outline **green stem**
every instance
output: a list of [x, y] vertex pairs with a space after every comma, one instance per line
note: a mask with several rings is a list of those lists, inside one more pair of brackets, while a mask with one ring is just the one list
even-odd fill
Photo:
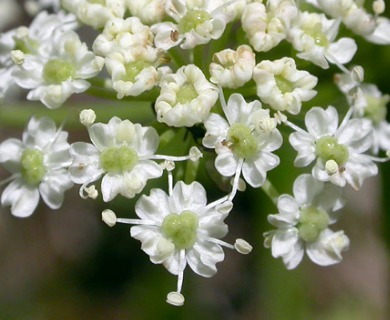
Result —
[[275, 205], [277, 205], [279, 194], [275, 188], [272, 184], [267, 178], [261, 188], [271, 200]]

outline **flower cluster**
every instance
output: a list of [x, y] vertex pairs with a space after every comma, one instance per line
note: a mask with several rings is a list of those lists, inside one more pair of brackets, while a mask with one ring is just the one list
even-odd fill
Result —
[[[251, 1], [247, 0], [101, 0], [97, 1], [81, 0], [30, 1], [24, 4], [32, 19], [30, 26], [21, 26], [0, 34], [0, 99], [5, 106], [14, 98], [14, 88], [27, 89], [27, 100], [39, 101], [49, 109], [66, 108], [72, 95], [81, 93], [104, 99], [149, 102], [157, 120], [151, 123], [135, 123], [131, 117], [120, 119], [112, 108], [112, 118], [106, 123], [96, 122], [95, 110], [85, 109], [80, 112], [80, 122], [88, 131], [90, 142], [67, 142], [68, 133], [47, 117], [31, 117], [20, 141], [11, 137], [0, 144], [0, 165], [11, 174], [0, 185], [8, 184], [1, 195], [1, 205], [10, 206], [13, 216], [29, 217], [37, 207], [40, 197], [51, 209], [58, 209], [64, 201], [64, 192], [75, 184], [79, 185], [82, 199], [101, 199], [107, 206], [117, 197], [136, 198], [135, 218], [118, 218], [110, 208], [102, 212], [102, 220], [112, 228], [117, 222], [131, 224], [130, 235], [141, 242], [141, 248], [154, 264], [161, 264], [178, 278], [177, 290], [168, 294], [166, 302], [178, 306], [184, 303], [182, 288], [184, 271], [187, 266], [200, 276], [211, 277], [217, 272], [216, 264], [224, 260], [223, 246], [247, 255], [253, 248], [244, 239], [237, 239], [233, 245], [221, 240], [229, 232], [225, 220], [229, 214], [238, 214], [234, 204], [237, 194], [248, 186], [262, 189], [276, 205], [278, 213], [268, 215], [268, 220], [276, 229], [264, 233], [266, 247], [271, 249], [272, 257], [281, 257], [288, 270], [297, 267], [305, 252], [314, 263], [324, 266], [339, 263], [350, 242], [345, 232], [332, 229], [345, 203], [344, 188], [361, 189], [365, 180], [378, 174], [377, 162], [386, 162], [390, 155], [390, 125], [386, 119], [386, 106], [390, 99], [375, 84], [364, 82], [364, 67], [354, 65], [353, 60], [358, 48], [355, 38], [382, 45], [390, 45], [390, 19], [384, 16], [385, 4], [383, 0], [375, 0], [370, 12], [359, 1], [313, 0], [300, 1], [288, 0]], [[277, 151], [288, 144], [295, 152], [290, 157], [297, 168], [310, 167], [295, 178], [292, 195], [278, 194], [268, 177], [270, 172], [284, 165]], [[207, 202], [206, 189], [197, 179], [197, 170], [204, 154], [214, 162], [213, 171], [232, 184], [227, 194], [212, 202]], [[312, 99], [322, 94], [319, 84], [329, 80], [319, 77], [326, 68], [334, 71], [334, 86], [339, 89], [344, 104], [313, 106]], [[166, 190], [154, 187], [148, 195], [142, 194], [150, 179], [168, 180]], [[94, 32], [89, 44], [83, 41], [79, 29], [83, 25]], [[282, 45], [291, 47], [292, 56], [273, 53]], [[176, 150], [174, 154], [161, 154], [160, 141]], [[185, 161], [186, 173], [174, 175], [176, 163]], [[173, 138], [183, 132], [183, 141], [176, 146]], [[343, 32], [342, 24], [351, 31]]]

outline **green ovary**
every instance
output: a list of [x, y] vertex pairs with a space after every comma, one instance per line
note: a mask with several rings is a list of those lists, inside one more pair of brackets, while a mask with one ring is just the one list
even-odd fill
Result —
[[203, 10], [191, 10], [187, 12], [187, 13], [180, 21], [178, 24], [178, 28], [181, 33], [186, 33], [196, 28], [203, 23], [208, 20], [211, 20], [211, 17], [209, 13]]
[[183, 104], [188, 103], [197, 97], [198, 95], [194, 87], [191, 83], [184, 83], [186, 84], [182, 85], [176, 95], [176, 99], [177, 103], [179, 103]]
[[348, 149], [345, 145], [338, 143], [336, 138], [330, 136], [326, 136], [320, 138], [316, 143], [316, 153], [321, 160], [325, 163], [330, 160], [334, 160], [339, 166], [343, 165], [347, 162], [349, 158], [349, 154]]
[[322, 47], [326, 47], [329, 45], [329, 41], [327, 37], [322, 30], [322, 25], [319, 21], [318, 23], [314, 25], [315, 26], [311, 28], [305, 29], [306, 33], [310, 35], [314, 40], [315, 44]]
[[324, 211], [315, 207], [311, 206], [302, 209], [298, 225], [298, 233], [299, 237], [308, 242], [311, 242], [316, 240], [321, 232], [327, 228], [329, 223], [329, 218], [328, 214]]
[[138, 161], [138, 156], [135, 150], [130, 147], [126, 146], [119, 147], [110, 147], [102, 151], [100, 158], [100, 164], [104, 171], [110, 173], [118, 173], [132, 170]]
[[281, 92], [283, 94], [288, 92], [292, 92], [294, 89], [292, 82], [291, 82], [282, 76], [278, 75], [275, 76], [275, 81], [277, 86]]
[[121, 78], [121, 80], [125, 81], [134, 82], [137, 75], [142, 72], [142, 70], [146, 68], [151, 66], [151, 63], [148, 62], [143, 60], [136, 60], [138, 61], [131, 62], [125, 65], [125, 72], [126, 72]]
[[52, 84], [59, 84], [69, 79], [74, 77], [75, 73], [75, 69], [71, 62], [59, 59], [55, 59], [47, 62], [43, 69], [43, 78], [47, 83]]
[[232, 150], [238, 157], [243, 158], [249, 158], [255, 155], [257, 151], [257, 143], [255, 139], [252, 134], [251, 129], [247, 126], [243, 124], [239, 123], [234, 123], [228, 131], [228, 139], [232, 144]]
[[17, 39], [19, 38], [14, 37], [15, 47], [14, 45], [14, 50], [19, 50], [23, 52], [25, 54], [29, 54], [36, 50], [38, 47], [39, 43], [29, 38]]
[[179, 214], [172, 213], [165, 217], [162, 224], [162, 230], [165, 235], [172, 241], [176, 249], [188, 249], [192, 247], [196, 241], [197, 237], [198, 221], [197, 215], [190, 211], [185, 210]]
[[383, 97], [379, 98], [376, 97], [371, 95], [366, 95], [365, 97], [367, 102], [367, 106], [364, 110], [364, 116], [368, 118], [376, 125], [377, 125], [386, 119], [387, 111], [387, 110], [386, 106], [390, 99], [389, 95], [384, 95]]
[[27, 149], [22, 153], [21, 162], [21, 173], [23, 178], [27, 184], [34, 185], [39, 184], [42, 180], [46, 173], [46, 169], [44, 165], [44, 157], [42, 152], [36, 149]]

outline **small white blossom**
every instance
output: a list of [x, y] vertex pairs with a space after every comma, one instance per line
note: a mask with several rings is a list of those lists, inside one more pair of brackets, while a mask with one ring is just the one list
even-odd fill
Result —
[[284, 194], [279, 197], [277, 202], [278, 214], [273, 214], [268, 216], [268, 221], [278, 229], [264, 233], [266, 247], [270, 247], [274, 258], [282, 257], [283, 261], [288, 269], [294, 269], [301, 261], [305, 251], [311, 260], [315, 263], [324, 266], [331, 265], [340, 262], [342, 258], [341, 252], [348, 248], [349, 241], [342, 231], [334, 232], [327, 227], [336, 221], [335, 211], [339, 210], [343, 206], [342, 189], [331, 184], [325, 184], [315, 180], [310, 174], [303, 174], [296, 179], [294, 183], [293, 190], [294, 197]]
[[102, 68], [104, 61], [102, 57], [97, 57], [90, 51], [88, 51], [86, 44], [81, 42], [78, 35], [72, 31], [56, 31], [52, 36], [52, 41], [46, 43], [45, 49], [36, 55], [29, 54], [25, 56], [23, 64], [19, 66], [13, 73], [15, 81], [20, 87], [32, 90], [27, 94], [27, 99], [32, 100], [39, 100], [49, 108], [58, 108], [74, 93], [78, 93], [86, 91], [90, 86], [89, 82], [85, 80], [98, 74]]
[[157, 85], [162, 75], [171, 72], [169, 67], [158, 68], [162, 63], [167, 62], [167, 58], [164, 52], [151, 46], [133, 45], [129, 50], [119, 50], [109, 54], [105, 61], [105, 64], [108, 72], [112, 78], [112, 88], [118, 93], [116, 98], [121, 99], [126, 96], [137, 96], [146, 91], [150, 90]]
[[185, 126], [190, 127], [205, 120], [209, 116], [210, 110], [215, 104], [218, 98], [218, 91], [215, 85], [208, 81], [201, 70], [194, 65], [186, 65], [177, 70], [176, 74], [167, 74], [162, 77], [160, 83], [161, 91], [156, 101], [155, 108], [157, 115], [158, 122], [163, 122], [171, 126], [178, 127]]
[[[155, 45], [159, 48], [167, 50], [174, 46], [180, 44], [181, 48], [186, 49], [191, 49], [198, 45], [207, 43], [212, 39], [219, 39], [223, 33], [228, 22], [231, 17], [222, 10], [218, 10], [218, 5], [221, 1], [196, 1], [174, 0], [166, 0], [166, 5], [165, 9], [167, 14], [174, 19], [176, 23], [166, 22], [157, 23], [152, 26], [152, 30], [155, 35]], [[222, 3], [221, 9], [224, 8]]]
[[[291, 134], [289, 138], [291, 144], [298, 154], [293, 164], [299, 167], [303, 167], [308, 165], [316, 159], [316, 162], [312, 170], [313, 177], [321, 181], [329, 181], [339, 186], [343, 187], [347, 183], [356, 189], [360, 188], [365, 178], [373, 176], [377, 174], [378, 168], [369, 155], [363, 154], [372, 147], [373, 141], [373, 133], [372, 126], [369, 120], [365, 119], [351, 119], [345, 118], [339, 127], [338, 118], [338, 112], [334, 107], [330, 106], [326, 109], [315, 107], [308, 111], [305, 117], [305, 122], [308, 132], [306, 132], [301, 129]], [[335, 174], [329, 169], [333, 164], [328, 161], [335, 161], [339, 168]]]
[[105, 27], [106, 22], [113, 18], [117, 17], [122, 18], [126, 12], [125, 0], [100, 0], [96, 1], [84, 0], [61, 0], [61, 3], [64, 8], [69, 11], [76, 15], [79, 20], [85, 24], [92, 27], [96, 29]]
[[261, 61], [253, 70], [253, 79], [255, 80], [257, 89], [257, 94], [262, 101], [274, 109], [282, 111], [287, 111], [293, 114], [298, 114], [301, 108], [302, 102], [310, 100], [318, 93], [313, 89], [317, 83], [317, 78], [306, 71], [297, 70], [294, 59], [285, 57], [281, 59], [273, 61], [265, 60]]
[[138, 1], [130, 0], [126, 0], [126, 4], [129, 9], [130, 13], [134, 16], [138, 17], [142, 22], [149, 25], [160, 22], [166, 17], [165, 6], [165, 0], [136, 0]]
[[[224, 108], [225, 115], [227, 120], [218, 114], [212, 113], [204, 123], [207, 131], [203, 140], [203, 145], [208, 148], [215, 148], [217, 155], [215, 162], [215, 166], [219, 173], [224, 176], [229, 177], [240, 174], [242, 168], [242, 173], [245, 180], [253, 187], [259, 187], [264, 183], [267, 172], [279, 165], [279, 157], [272, 153], [282, 145], [282, 138], [280, 132], [275, 128], [269, 131], [262, 130], [261, 121], [266, 121], [270, 119], [269, 110], [262, 110], [260, 101], [255, 101], [247, 103], [241, 95], [237, 94], [233, 94], [229, 99], [227, 104]], [[233, 185], [236, 189], [239, 185]]]
[[252, 78], [253, 69], [255, 65], [255, 56], [250, 47], [246, 45], [240, 45], [236, 51], [229, 49], [224, 50], [214, 54], [209, 68], [211, 76], [210, 81], [225, 87], [234, 89], [242, 86]]
[[350, 38], [341, 38], [335, 41], [339, 27], [339, 20], [330, 20], [326, 18], [324, 14], [311, 13], [307, 12], [301, 12], [297, 20], [289, 31], [288, 39], [299, 53], [296, 55], [301, 59], [308, 60], [324, 69], [329, 68], [329, 62], [335, 64], [342, 65], [349, 62], [353, 57], [357, 49], [357, 46], [354, 40]]
[[382, 94], [375, 84], [362, 83], [355, 91], [353, 95], [350, 94], [355, 85], [355, 83], [349, 75], [344, 74], [342, 75], [337, 75], [336, 82], [342, 92], [345, 94], [348, 101], [354, 108], [354, 117], [367, 119], [371, 121], [373, 128], [373, 143], [372, 150], [376, 155], [380, 149], [385, 151], [390, 150], [390, 124], [386, 121], [387, 111], [387, 105], [390, 100], [390, 96], [386, 94]]
[[58, 209], [62, 204], [64, 197], [64, 192], [73, 185], [69, 178], [67, 169], [71, 163], [71, 159], [69, 151], [70, 146], [67, 141], [68, 133], [57, 129], [54, 122], [48, 118], [37, 119], [33, 117], [29, 122], [21, 140], [11, 138], [5, 141], [0, 144], [0, 164], [13, 175], [4, 182], [12, 181], [4, 190], [1, 197], [1, 203], [5, 206], [11, 206], [11, 213], [18, 217], [27, 217], [31, 215], [36, 208], [41, 197], [46, 204], [52, 209]]
[[241, 18], [243, 30], [246, 32], [250, 43], [256, 51], [263, 52], [268, 51], [277, 46], [280, 42], [286, 38], [287, 32], [293, 20], [297, 17], [298, 11], [295, 3], [291, 0], [271, 0], [264, 4], [261, 2], [253, 2], [246, 5]]
[[[40, 52], [46, 52], [47, 50], [45, 43], [52, 40], [51, 39], [55, 30], [73, 30], [77, 25], [75, 18], [73, 15], [62, 12], [55, 14], [49, 14], [45, 11], [38, 14], [34, 19], [29, 27], [21, 26], [4, 33], [0, 34], [0, 100], [6, 96], [8, 91], [13, 89], [16, 85], [12, 73], [19, 68], [13, 62], [12, 53], [18, 52], [19, 57], [22, 57], [22, 53], [24, 54], [23, 59], [28, 54], [36, 55]], [[23, 60], [17, 60], [21, 63]]]
[[132, 46], [136, 45], [149, 46], [153, 44], [154, 37], [149, 27], [145, 25], [136, 17], [130, 17], [126, 19], [118, 18], [113, 18], [108, 21], [105, 26], [102, 33], [97, 36], [93, 44], [93, 50], [95, 54], [106, 57], [111, 53], [117, 50], [131, 50]]
[[131, 236], [142, 242], [141, 249], [150, 256], [150, 260], [155, 264], [162, 264], [171, 273], [178, 276], [177, 290], [168, 294], [167, 302], [176, 306], [181, 306], [184, 302], [184, 298], [181, 293], [184, 269], [188, 266], [196, 273], [204, 277], [211, 277], [217, 273], [216, 264], [224, 259], [223, 246], [247, 255], [251, 250], [251, 246], [245, 241], [237, 238], [236, 247], [221, 240], [228, 232], [228, 228], [224, 221], [228, 213], [222, 213], [216, 210], [216, 206], [225, 200], [221, 199], [207, 205], [206, 192], [202, 185], [196, 181], [188, 185], [180, 181], [166, 193], [160, 189], [152, 189], [149, 196], [144, 195], [136, 202], [135, 211], [139, 219], [117, 219], [111, 211], [105, 210], [102, 215], [105, 222], [110, 226], [118, 222], [132, 224], [130, 231]]
[[158, 147], [159, 139], [157, 132], [151, 127], [142, 127], [141, 125], [132, 123], [128, 120], [122, 120], [117, 117], [113, 117], [107, 124], [99, 123], [92, 124], [88, 129], [92, 143], [78, 142], [72, 144], [70, 151], [73, 161], [69, 169], [71, 181], [82, 185], [80, 192], [82, 196], [87, 185], [103, 177], [101, 184], [101, 191], [105, 202], [110, 201], [120, 194], [130, 199], [142, 191], [149, 179], [157, 178], [162, 175], [162, 169], [157, 163], [150, 159], [154, 154]]

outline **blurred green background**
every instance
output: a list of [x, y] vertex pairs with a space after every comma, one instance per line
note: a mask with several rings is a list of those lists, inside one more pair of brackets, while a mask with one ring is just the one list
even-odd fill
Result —
[[[29, 219], [14, 218], [7, 208], [0, 208], [0, 320], [4, 320], [165, 319], [253, 319], [385, 320], [390, 318], [389, 304], [390, 212], [390, 164], [380, 165], [380, 176], [367, 180], [359, 192], [347, 190], [348, 202], [336, 227], [344, 230], [351, 240], [351, 245], [341, 264], [325, 268], [312, 264], [306, 257], [296, 270], [287, 271], [281, 260], [272, 258], [270, 251], [263, 247], [263, 232], [271, 229], [266, 220], [267, 214], [276, 213], [276, 208], [261, 190], [248, 189], [235, 198], [235, 207], [227, 219], [229, 233], [225, 240], [232, 243], [238, 237], [246, 238], [255, 248], [247, 257], [228, 250], [224, 261], [218, 265], [218, 274], [210, 279], [202, 278], [187, 268], [184, 278], [183, 293], [187, 302], [179, 309], [165, 303], [166, 294], [176, 288], [176, 278], [159, 265], [153, 265], [140, 249], [140, 242], [129, 237], [129, 226], [121, 225], [111, 228], [101, 222], [100, 214], [103, 209], [110, 208], [120, 217], [134, 217], [134, 200], [118, 198], [109, 206], [100, 201], [84, 200], [79, 199], [77, 186], [66, 193], [65, 206], [54, 212], [42, 205]], [[31, 115], [50, 115], [59, 123], [66, 118], [65, 129], [70, 131], [70, 142], [81, 140], [88, 141], [86, 131], [77, 124], [78, 111], [82, 108], [95, 108], [99, 121], [107, 121], [112, 114], [135, 121], [150, 121], [154, 115], [147, 104], [73, 98], [59, 110], [51, 111], [38, 104], [19, 101], [0, 106], [0, 141], [12, 137], [20, 138], [22, 129]], [[359, 49], [352, 63], [364, 65], [366, 82], [375, 82], [383, 93], [390, 93], [390, 47], [375, 46], [357, 38]], [[287, 146], [277, 152], [283, 165], [269, 174], [270, 179], [281, 193], [291, 193], [292, 182], [299, 173], [292, 165], [296, 152]], [[342, 107], [346, 102], [331, 81], [337, 69], [333, 67], [326, 71], [315, 68], [312, 73], [319, 77], [318, 96], [306, 106], [331, 104]], [[210, 159], [199, 168], [198, 179], [205, 185], [210, 201], [224, 194], [209, 175]], [[166, 187], [166, 178], [151, 182], [144, 193], [148, 194], [151, 187]], [[6, 171], [0, 168], [0, 181], [7, 177]], [[299, 60], [299, 68], [305, 68], [305, 63]]]

